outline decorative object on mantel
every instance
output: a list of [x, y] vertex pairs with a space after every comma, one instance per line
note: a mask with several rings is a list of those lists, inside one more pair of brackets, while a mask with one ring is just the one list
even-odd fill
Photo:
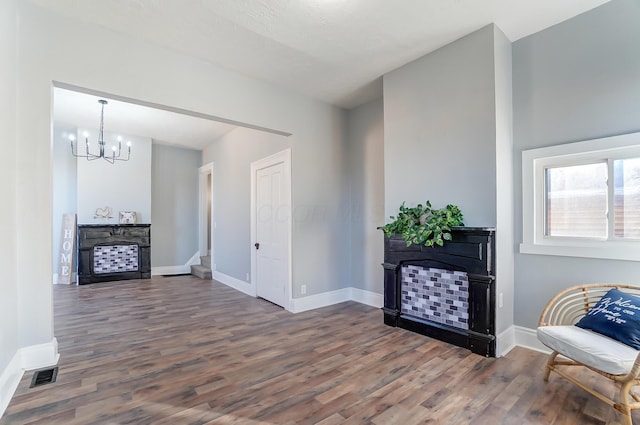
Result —
[[437, 209], [432, 209], [430, 201], [427, 200], [424, 206], [421, 204], [411, 208], [406, 206], [404, 201], [400, 207], [397, 217], [390, 216], [391, 222], [382, 227], [387, 237], [389, 238], [396, 234], [400, 234], [405, 241], [408, 247], [415, 244], [431, 247], [436, 245], [440, 246], [444, 246], [444, 241], [451, 240], [451, 228], [455, 226], [464, 226], [462, 213], [457, 206], [449, 204], [445, 208]]
[[109, 219], [112, 218], [111, 213], [111, 209], [108, 205], [103, 208], [97, 208], [95, 212], [94, 219], [102, 219], [103, 222], [105, 222]]
[[136, 222], [137, 215], [135, 211], [120, 211], [119, 214], [119, 223], [122, 224], [135, 224]]
[[86, 132], [83, 134], [85, 138], [85, 154], [79, 154], [76, 150], [74, 144], [75, 138], [74, 134], [69, 136], [71, 147], [72, 156], [85, 158], [89, 161], [101, 158], [110, 163], [113, 164], [117, 161], [127, 161], [130, 159], [131, 147], [131, 141], [127, 142], [127, 158], [121, 158], [121, 148], [122, 138], [118, 136], [118, 146], [112, 145], [110, 153], [105, 153], [104, 128], [104, 105], [108, 104], [107, 100], [101, 99], [98, 102], [102, 105], [101, 108], [100, 124], [98, 136], [98, 154], [91, 153], [89, 149], [88, 133]]

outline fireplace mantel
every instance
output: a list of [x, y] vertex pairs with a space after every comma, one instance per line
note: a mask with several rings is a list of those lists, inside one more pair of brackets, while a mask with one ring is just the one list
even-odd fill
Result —
[[[406, 246], [406, 242], [398, 235], [390, 238], [385, 237], [384, 258], [384, 323], [391, 326], [396, 326], [466, 348], [477, 354], [494, 357], [495, 353], [495, 228], [454, 227], [452, 233], [452, 241], [446, 242], [444, 246], [428, 247], [418, 245]], [[462, 329], [428, 320], [423, 317], [402, 312], [402, 268], [406, 265], [465, 272], [468, 278], [468, 329]]]
[[[89, 225], [80, 224], [78, 228], [78, 283], [82, 284], [129, 279], [147, 279], [151, 277], [150, 256], [150, 224], [119, 224]], [[132, 247], [138, 260], [132, 266], [119, 271], [98, 271], [94, 270], [95, 263], [96, 247], [101, 248], [112, 247]]]

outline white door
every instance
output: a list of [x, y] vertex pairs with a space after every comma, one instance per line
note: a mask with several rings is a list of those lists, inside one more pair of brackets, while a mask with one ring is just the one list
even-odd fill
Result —
[[280, 306], [286, 306], [287, 301], [286, 286], [288, 282], [288, 218], [289, 210], [285, 184], [284, 167], [283, 162], [256, 171], [256, 209], [255, 213], [256, 221], [256, 238], [254, 246], [256, 253], [256, 295]]

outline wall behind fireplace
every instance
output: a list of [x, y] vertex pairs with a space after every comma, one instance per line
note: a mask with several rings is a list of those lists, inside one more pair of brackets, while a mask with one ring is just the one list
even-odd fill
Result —
[[[77, 211], [79, 224], [100, 224], [104, 222], [94, 217], [97, 208], [111, 207], [112, 217], [107, 223], [117, 224], [119, 211], [136, 211], [138, 223], [151, 223], [151, 150], [152, 142], [150, 138], [127, 135], [122, 135], [123, 139], [132, 141], [132, 153], [129, 161], [120, 161], [115, 164], [110, 164], [103, 160], [88, 161], [82, 158], [78, 158], [77, 167]], [[82, 133], [86, 130], [89, 134], [89, 141], [96, 149], [97, 131], [89, 129], [78, 129], [78, 140], [83, 141]], [[114, 140], [118, 136], [105, 131], [105, 140]], [[110, 149], [110, 142], [106, 147]]]

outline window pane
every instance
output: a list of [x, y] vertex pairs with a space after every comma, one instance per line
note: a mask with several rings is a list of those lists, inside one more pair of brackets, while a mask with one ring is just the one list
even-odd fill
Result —
[[550, 236], [607, 238], [607, 163], [596, 163], [591, 164], [565, 167], [547, 168], [545, 174], [546, 200], [545, 235]]
[[640, 158], [635, 158], [614, 161], [614, 232], [616, 237], [625, 238], [640, 238]]

